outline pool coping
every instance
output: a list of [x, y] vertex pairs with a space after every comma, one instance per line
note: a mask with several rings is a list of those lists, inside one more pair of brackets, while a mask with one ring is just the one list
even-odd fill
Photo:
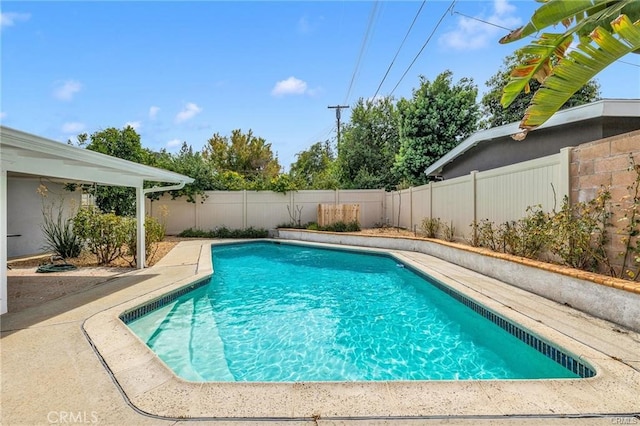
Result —
[[[142, 414], [169, 419], [273, 419], [288, 420], [320, 418], [327, 419], [416, 418], [468, 416], [534, 416], [637, 415], [639, 410], [640, 372], [589, 345], [579, 342], [539, 321], [541, 305], [554, 307], [540, 297], [422, 253], [348, 246], [359, 251], [391, 254], [417, 270], [421, 270], [487, 308], [576, 355], [595, 368], [597, 376], [584, 379], [453, 381], [250, 383], [207, 382], [188, 382], [176, 376], [120, 319], [121, 314], [162, 295], [209, 277], [213, 272], [210, 253], [212, 241], [205, 241], [200, 248], [198, 266], [194, 275], [91, 316], [83, 324], [84, 333], [129, 404]], [[514, 303], [506, 304], [493, 296], [497, 290], [512, 292]], [[346, 248], [341, 245], [286, 241], [293, 244]], [[528, 311], [522, 306], [515, 306], [523, 295], [535, 308]]]

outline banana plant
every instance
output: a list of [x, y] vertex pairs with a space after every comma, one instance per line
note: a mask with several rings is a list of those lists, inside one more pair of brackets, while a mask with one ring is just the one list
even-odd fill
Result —
[[[551, 26], [561, 24], [566, 28], [564, 33], [541, 33], [535, 41], [520, 50], [523, 61], [512, 70], [510, 80], [504, 88], [501, 100], [502, 107], [508, 107], [522, 91], [529, 92], [529, 82], [535, 78], [541, 85], [534, 95], [520, 123], [521, 133], [514, 135], [514, 139], [524, 139], [527, 133], [543, 124], [577, 91], [601, 71], [617, 60], [632, 52], [640, 53], [640, 0], [536, 0], [544, 3], [533, 15], [529, 23], [511, 32], [500, 40], [501, 44], [509, 43], [529, 36]], [[578, 41], [577, 47], [572, 48], [576, 37]]]

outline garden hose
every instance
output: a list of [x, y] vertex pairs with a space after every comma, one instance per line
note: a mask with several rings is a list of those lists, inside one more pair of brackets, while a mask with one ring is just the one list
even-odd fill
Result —
[[64, 264], [48, 264], [39, 266], [36, 271], [38, 273], [42, 273], [63, 272], [77, 269], [77, 267], [71, 264], [66, 263]]

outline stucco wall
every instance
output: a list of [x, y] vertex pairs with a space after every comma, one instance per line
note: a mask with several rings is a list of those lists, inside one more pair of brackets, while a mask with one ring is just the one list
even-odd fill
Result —
[[[622, 257], [618, 254], [623, 252], [626, 248], [617, 232], [629, 222], [624, 221], [624, 211], [632, 206], [632, 201], [629, 197], [630, 193], [629, 186], [633, 184], [637, 176], [635, 171], [630, 170], [630, 161], [632, 157], [636, 164], [640, 164], [640, 130], [580, 145], [572, 150], [570, 167], [571, 181], [571, 203], [585, 202], [595, 198], [601, 188], [608, 188], [611, 192], [613, 207], [611, 220], [611, 240], [607, 251], [613, 265], [618, 269], [622, 267]], [[628, 259], [627, 263], [628, 267], [632, 265], [633, 259]]]
[[[7, 235], [20, 235], [7, 238], [7, 254], [8, 258], [42, 253], [46, 251], [43, 247], [45, 243], [41, 228], [43, 220], [43, 206], [54, 204], [54, 212], [57, 212], [56, 205], [62, 202], [64, 218], [80, 204], [81, 196], [80, 192], [70, 192], [65, 190], [62, 184], [36, 178], [15, 177], [9, 176], [7, 180]], [[42, 184], [47, 187], [47, 196], [43, 198], [38, 192], [38, 187]]]

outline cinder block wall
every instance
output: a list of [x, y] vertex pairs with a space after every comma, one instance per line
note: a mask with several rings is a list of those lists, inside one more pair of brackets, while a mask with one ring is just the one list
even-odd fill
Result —
[[[619, 220], [624, 217], [625, 210], [632, 208], [633, 202], [629, 188], [634, 182], [637, 176], [636, 172], [630, 169], [632, 156], [636, 164], [640, 164], [640, 130], [580, 145], [572, 150], [570, 170], [571, 178], [571, 188], [570, 195], [572, 203], [589, 201], [598, 195], [599, 190], [603, 188], [607, 189], [611, 192], [612, 212], [610, 234], [610, 240], [607, 251], [612, 264], [619, 270], [622, 266], [623, 257], [619, 254], [625, 249], [620, 231], [628, 222]], [[630, 255], [626, 266], [631, 268], [634, 259]]]

